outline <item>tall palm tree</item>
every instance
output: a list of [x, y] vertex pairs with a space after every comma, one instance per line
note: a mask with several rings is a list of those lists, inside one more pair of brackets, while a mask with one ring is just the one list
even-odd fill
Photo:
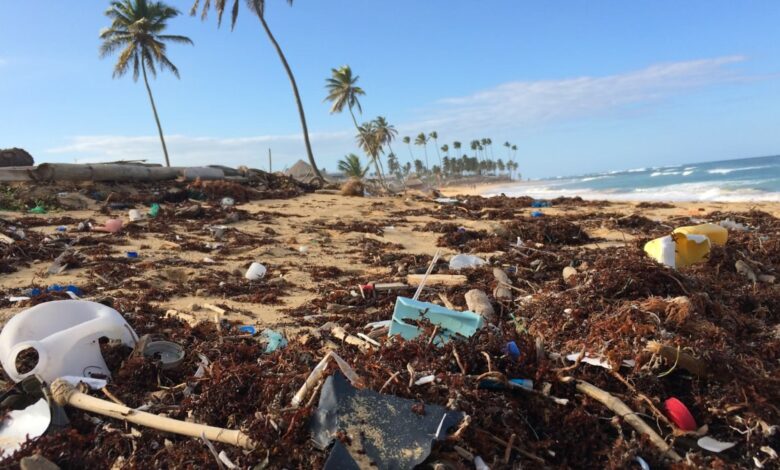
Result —
[[441, 151], [445, 153], [445, 157], [448, 157], [449, 155], [449, 148], [448, 144], [444, 144], [441, 148]]
[[394, 125], [389, 124], [385, 117], [379, 115], [373, 122], [375, 128], [379, 135], [380, 140], [382, 144], [387, 146], [390, 154], [394, 154], [391, 145], [392, 141], [397, 137], [398, 133]]
[[362, 108], [358, 97], [365, 95], [364, 89], [356, 85], [359, 78], [357, 75], [353, 76], [351, 69], [347, 64], [338, 68], [331, 69], [332, 76], [326, 80], [326, 87], [328, 94], [324, 101], [330, 101], [332, 104], [330, 113], [341, 113], [346, 106], [357, 129], [359, 126], [352, 108], [357, 108], [358, 112], [362, 114]]
[[343, 172], [346, 176], [356, 178], [362, 178], [368, 170], [368, 167], [363, 167], [362, 163], [357, 155], [350, 153], [343, 159], [338, 162], [338, 169]]
[[510, 157], [510, 149], [511, 145], [508, 141], [504, 141], [506, 142], [502, 145], [507, 148], [507, 159], [511, 158]]
[[429, 170], [429, 165], [427, 153], [427, 146], [428, 138], [425, 134], [421, 132], [416, 138], [414, 143], [417, 145], [423, 146], [424, 150], [425, 160], [425, 167], [426, 171]]
[[[269, 28], [264, 15], [265, 11], [265, 0], [246, 0], [247, 8], [257, 15], [265, 32], [276, 51], [285, 70], [291, 85], [298, 110], [300, 120], [308, 159], [317, 179], [324, 182], [324, 179], [315, 161], [312, 150], [309, 135], [304, 109], [296, 81], [290, 66], [279, 44]], [[218, 28], [221, 23], [227, 2], [226, 0], [215, 0], [213, 4], [217, 13]], [[234, 0], [231, 11], [231, 29], [235, 27], [236, 22], [239, 10], [239, 0]], [[201, 17], [204, 21], [212, 4], [212, 0], [204, 0]], [[200, 4], [200, 0], [195, 0], [189, 14], [195, 15]], [[287, 2], [291, 7], [294, 0], [287, 0]]]
[[429, 139], [433, 139], [435, 148], [439, 159], [439, 163], [440, 167], [442, 166], [442, 162], [441, 155], [439, 150], [438, 141], [438, 135], [437, 131], [433, 131], [429, 133]]
[[457, 158], [458, 158], [458, 154], [460, 150], [462, 144], [458, 141], [454, 141], [453, 144], [454, 153], [455, 153], [454, 157]]
[[166, 166], [170, 166], [169, 156], [158, 114], [147, 76], [147, 67], [152, 76], [156, 76], [158, 66], [162, 70], [169, 69], [178, 79], [179, 75], [177, 67], [168, 59], [166, 42], [185, 44], [193, 44], [191, 40], [184, 36], [162, 34], [167, 26], [167, 21], [177, 16], [181, 13], [176, 9], [158, 1], [136, 0], [112, 1], [105, 15], [113, 21], [110, 26], [101, 31], [99, 38], [104, 40], [100, 47], [100, 57], [104, 58], [121, 49], [113, 74], [114, 78], [126, 75], [132, 64], [133, 80], [138, 81], [139, 69], [143, 77], [153, 112], [163, 150]]
[[409, 151], [410, 157], [410, 161], [414, 161], [415, 159], [412, 150], [411, 143], [411, 139], [409, 136], [405, 136], [401, 139], [403, 143], [407, 144]]

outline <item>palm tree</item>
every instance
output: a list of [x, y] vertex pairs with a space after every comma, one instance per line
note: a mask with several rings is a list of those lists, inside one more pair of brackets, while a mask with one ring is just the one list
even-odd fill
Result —
[[362, 163], [357, 155], [350, 153], [343, 159], [338, 162], [338, 169], [343, 172], [346, 176], [356, 178], [362, 178], [368, 169], [368, 167], [363, 167]]
[[391, 142], [395, 139], [398, 134], [398, 132], [394, 126], [388, 123], [385, 117], [379, 115], [373, 122], [374, 125], [379, 135], [382, 145], [387, 145], [388, 149], [391, 154], [395, 154], [394, 153], [391, 146]]
[[438, 143], [437, 138], [438, 140], [438, 135], [437, 131], [433, 131], [429, 133], [429, 139], [433, 139], [435, 148], [439, 159], [439, 163], [440, 167], [442, 166], [442, 162], [441, 155], [439, 151]]
[[409, 151], [410, 157], [410, 161], [414, 161], [414, 156], [412, 150], [411, 143], [411, 139], [409, 136], [405, 136], [401, 139], [403, 143], [407, 144]]
[[449, 156], [448, 151], [449, 153], [449, 148], [448, 144], [444, 144], [441, 148], [441, 151], [445, 153], [445, 157], [447, 157]]
[[427, 149], [427, 145], [428, 139], [425, 134], [421, 132], [416, 138], [414, 143], [417, 145], [423, 146], [424, 150], [425, 160], [425, 166], [426, 172], [429, 168], [428, 163]]
[[507, 152], [507, 159], [510, 159], [510, 154], [509, 156], [511, 144], [507, 141], [503, 144], [505, 148], [506, 146]]
[[455, 155], [454, 155], [457, 159], [457, 155], [459, 152], [462, 144], [458, 141], [454, 141], [453, 143], [453, 147]]
[[167, 21], [179, 15], [180, 11], [161, 2], [142, 0], [122, 0], [112, 2], [105, 15], [113, 21], [110, 26], [102, 30], [99, 37], [103, 40], [100, 49], [100, 57], [104, 58], [121, 49], [117, 62], [114, 67], [113, 78], [124, 76], [132, 66], [134, 82], [138, 80], [140, 68], [148, 94], [162, 145], [166, 166], [171, 166], [159, 118], [147, 75], [147, 67], [152, 76], [156, 76], [158, 66], [161, 70], [168, 69], [179, 79], [178, 68], [166, 56], [166, 42], [185, 44], [193, 44], [191, 40], [185, 36], [161, 34], [167, 28]]
[[381, 142], [381, 135], [377, 130], [373, 122], [368, 122], [358, 127], [358, 134], [356, 137], [356, 141], [359, 147], [370, 157], [374, 164], [381, 185], [385, 186], [384, 177], [379, 165], [379, 156], [381, 152], [382, 143]]
[[422, 161], [418, 159], [416, 159], [415, 161], [414, 159], [414, 164], [415, 172], [419, 178], [422, 174], [423, 174], [425, 169], [424, 165]]
[[332, 102], [330, 113], [341, 113], [346, 105], [356, 128], [360, 127], [357, 122], [353, 109], [355, 106], [362, 115], [362, 109], [358, 97], [365, 95], [364, 89], [356, 85], [359, 76], [353, 76], [351, 69], [347, 64], [337, 69], [331, 69], [332, 74], [331, 78], [326, 79], [326, 87], [328, 94], [325, 100]]
[[[257, 15], [265, 32], [275, 49], [286, 72], [291, 85], [298, 110], [300, 120], [308, 159], [317, 179], [323, 181], [325, 181], [317, 166], [312, 152], [306, 119], [300, 95], [294, 75], [288, 62], [279, 44], [270, 29], [265, 19], [265, 0], [246, 0], [247, 8]], [[213, 2], [217, 15], [218, 28], [220, 26], [227, 2], [226, 0], [216, 0]], [[234, 0], [231, 11], [231, 28], [232, 30], [235, 26], [239, 9], [239, 0]], [[212, 4], [212, 0], [204, 0], [200, 19], [205, 20], [208, 12]], [[200, 4], [200, 0], [195, 0], [189, 14], [195, 15]], [[294, 0], [287, 0], [287, 2], [291, 7]]]

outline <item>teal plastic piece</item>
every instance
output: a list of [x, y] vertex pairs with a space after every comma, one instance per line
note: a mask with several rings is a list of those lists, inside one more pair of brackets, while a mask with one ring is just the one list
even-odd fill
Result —
[[483, 324], [482, 317], [475, 313], [467, 311], [462, 312], [451, 310], [435, 304], [417, 301], [404, 297], [398, 296], [396, 302], [388, 335], [399, 335], [405, 339], [410, 340], [416, 338], [421, 332], [417, 327], [404, 321], [405, 319], [418, 320], [425, 319], [438, 326], [440, 331], [434, 339], [435, 344], [440, 345], [458, 337], [471, 337]]
[[261, 336], [267, 340], [267, 345], [264, 353], [271, 353], [277, 350], [277, 349], [286, 347], [287, 341], [282, 334], [270, 329], [266, 329], [261, 332]]
[[159, 214], [160, 208], [159, 204], [155, 203], [153, 203], [150, 207], [150, 209], [148, 213], [150, 217], [155, 218]]

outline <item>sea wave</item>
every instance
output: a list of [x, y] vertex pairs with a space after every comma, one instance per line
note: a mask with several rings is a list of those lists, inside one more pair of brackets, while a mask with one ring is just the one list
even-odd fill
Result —
[[488, 196], [503, 194], [510, 196], [529, 196], [540, 199], [551, 199], [557, 197], [573, 197], [578, 196], [588, 200], [643, 201], [699, 201], [722, 202], [780, 202], [780, 192], [771, 192], [748, 188], [729, 188], [721, 182], [701, 182], [699, 183], [684, 183], [623, 191], [617, 190], [573, 189], [534, 184], [525, 184], [509, 185], [492, 189], [482, 194]]
[[759, 169], [771, 168], [771, 166], [748, 166], [750, 167], [726, 168], [716, 168], [708, 170], [707, 169], [707, 173], [712, 174], [729, 174], [733, 172], [754, 170]]
[[653, 172], [650, 176], [652, 177], [661, 176], [666, 176], [679, 175], [682, 173], [678, 171], [655, 171], [657, 172]]

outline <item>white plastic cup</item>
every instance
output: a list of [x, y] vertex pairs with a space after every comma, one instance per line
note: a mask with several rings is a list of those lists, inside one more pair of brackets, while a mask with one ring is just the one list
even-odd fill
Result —
[[257, 262], [253, 262], [248, 269], [244, 277], [249, 280], [258, 280], [264, 277], [267, 271], [265, 266]]

